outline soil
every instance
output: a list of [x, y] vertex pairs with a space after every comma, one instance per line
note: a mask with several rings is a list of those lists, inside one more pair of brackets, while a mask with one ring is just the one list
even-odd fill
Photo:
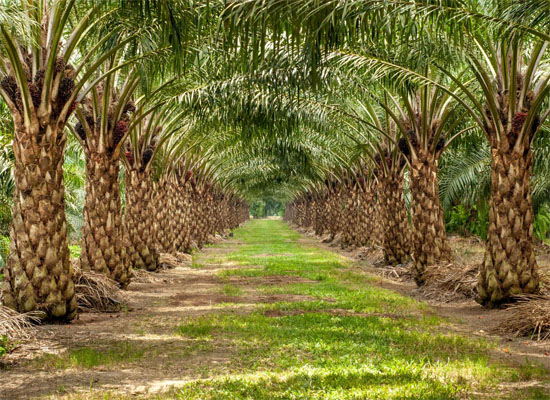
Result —
[[[24, 343], [7, 357], [6, 365], [0, 371], [0, 399], [23, 399], [47, 396], [58, 396], [68, 392], [89, 392], [90, 388], [98, 388], [129, 394], [150, 394], [200, 378], [200, 365], [207, 363], [213, 366], [222, 367], [231, 363], [233, 351], [228, 343], [217, 342], [214, 351], [198, 354], [187, 352], [193, 341], [175, 334], [174, 327], [184, 319], [207, 314], [215, 308], [217, 312], [244, 313], [252, 311], [257, 303], [309, 300], [309, 297], [283, 294], [265, 295], [255, 289], [260, 285], [278, 285], [290, 283], [313, 282], [298, 277], [284, 276], [244, 277], [216, 277], [219, 271], [238, 267], [231, 264], [201, 265], [200, 269], [180, 266], [172, 269], [164, 269], [157, 273], [139, 272], [127, 291], [128, 309], [116, 314], [86, 313], [69, 325], [40, 325], [35, 340]], [[538, 363], [550, 369], [550, 343], [540, 343], [524, 338], [513, 338], [498, 336], [492, 332], [505, 315], [506, 310], [485, 310], [471, 299], [447, 304], [425, 299], [412, 282], [380, 278], [374, 284], [426, 302], [434, 314], [448, 318], [447, 330], [467, 335], [489, 338], [498, 344], [491, 354], [496, 361], [504, 360], [513, 364]], [[93, 343], [95, 347], [119, 345], [127, 340], [142, 351], [156, 351], [154, 357], [144, 357], [137, 362], [115, 368], [109, 367], [53, 369], [37, 363], [47, 354], [57, 354], [87, 346]], [[341, 253], [352, 261], [355, 269], [366, 274], [376, 273], [378, 268], [368, 261], [359, 262], [350, 257], [360, 252], [348, 252], [320, 242], [316, 237], [304, 236], [298, 241], [306, 246], [323, 248]], [[234, 250], [243, 243], [229, 238], [221, 247], [204, 249], [201, 255], [205, 259]], [[243, 291], [239, 296], [224, 294], [224, 286], [229, 284], [237, 286]], [[349, 310], [330, 309], [322, 311], [338, 315], [349, 315]], [[287, 314], [280, 311], [270, 311], [268, 316], [276, 318]], [[473, 257], [479, 254], [478, 247], [467, 253]], [[401, 318], [408, 316], [388, 314], [380, 317]], [[464, 243], [452, 245], [461, 251]], [[286, 313], [303, 313], [303, 310], [293, 310]], [[185, 354], [185, 362], [181, 362], [181, 354]]]

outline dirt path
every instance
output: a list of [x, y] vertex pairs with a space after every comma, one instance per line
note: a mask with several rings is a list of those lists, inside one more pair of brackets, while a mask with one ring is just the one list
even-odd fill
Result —
[[[286, 284], [312, 282], [296, 276], [218, 276], [221, 271], [243, 267], [232, 263], [208, 264], [208, 260], [237, 250], [245, 244], [233, 238], [217, 246], [204, 249], [198, 257], [199, 268], [180, 267], [151, 274], [143, 274], [130, 285], [128, 291], [128, 309], [116, 314], [85, 313], [70, 325], [49, 325], [38, 327], [38, 341], [23, 345], [9, 357], [13, 364], [0, 371], [0, 399], [55, 398], [66, 396], [79, 399], [94, 390], [109, 391], [131, 395], [148, 395], [204, 377], [210, 367], [222, 372], [234, 362], [234, 349], [229, 341], [217, 338], [215, 345], [177, 334], [175, 327], [186, 319], [213, 313], [247, 314], [263, 303], [288, 302], [310, 300], [308, 296], [285, 294], [267, 294], [256, 287], [279, 286]], [[487, 312], [473, 303], [447, 305], [433, 304], [433, 311], [450, 319], [449, 329], [463, 334], [489, 337], [489, 328], [499, 312]], [[494, 357], [520, 363], [527, 359], [539, 362], [550, 368], [550, 359], [544, 354], [550, 347], [514, 339], [506, 346], [495, 350]], [[378, 284], [403, 294], [416, 296], [413, 285], [381, 279]], [[307, 247], [321, 247], [336, 251], [314, 238], [303, 237], [297, 241]], [[99, 357], [97, 364], [88, 368], [71, 366], [72, 357], [87, 361]], [[115, 363], [109, 364], [109, 357], [124, 357]], [[234, 293], [230, 289], [237, 285], [242, 292]], [[271, 253], [261, 253], [257, 258], [270, 257]], [[505, 341], [492, 335], [491, 340]], [[255, 269], [259, 267], [250, 265], [243, 268]], [[368, 273], [368, 267], [362, 266], [363, 272]], [[210, 345], [210, 351], [202, 351]]]

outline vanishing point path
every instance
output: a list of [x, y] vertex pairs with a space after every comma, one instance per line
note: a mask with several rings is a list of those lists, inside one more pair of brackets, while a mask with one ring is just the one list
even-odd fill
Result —
[[103, 399], [449, 399], [457, 398], [508, 399], [548, 399], [548, 372], [539, 365], [513, 366], [495, 355], [499, 346], [484, 339], [461, 336], [448, 329], [448, 322], [440, 318], [425, 304], [382, 288], [378, 277], [367, 274], [350, 260], [321, 247], [316, 240], [300, 236], [279, 220], [253, 220], [235, 232], [234, 237], [207, 248], [194, 256], [192, 265], [139, 276], [129, 287], [128, 307], [117, 314], [82, 314], [74, 324], [39, 327], [39, 346], [33, 349], [34, 359], [24, 359], [0, 372], [0, 398]]

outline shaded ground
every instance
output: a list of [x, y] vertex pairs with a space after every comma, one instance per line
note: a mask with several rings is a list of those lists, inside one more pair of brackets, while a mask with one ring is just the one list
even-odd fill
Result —
[[[394, 293], [415, 294], [410, 284], [380, 279], [370, 274], [367, 266], [358, 266], [348, 259], [320, 247], [315, 239], [301, 237], [276, 220], [251, 221], [230, 239], [195, 255], [192, 268], [181, 267], [154, 274], [140, 274], [140, 280], [129, 285], [129, 308], [118, 314], [82, 314], [72, 325], [39, 326], [39, 342], [24, 345], [9, 357], [14, 363], [0, 373], [0, 398], [105, 399], [131, 398], [180, 399], [432, 399], [477, 398], [550, 399], [550, 378], [543, 364], [546, 360], [532, 344], [526, 346], [530, 362], [526, 362], [519, 339], [508, 343], [480, 331], [487, 326], [485, 315], [471, 304], [429, 307], [423, 303]], [[437, 314], [449, 316], [449, 322], [440, 319]]]

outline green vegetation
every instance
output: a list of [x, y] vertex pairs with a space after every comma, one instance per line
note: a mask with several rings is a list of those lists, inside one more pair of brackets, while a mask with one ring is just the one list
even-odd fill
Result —
[[111, 343], [106, 349], [101, 343], [94, 343], [87, 347], [75, 349], [61, 354], [50, 354], [42, 356], [33, 362], [35, 365], [50, 370], [56, 369], [79, 368], [93, 368], [99, 366], [107, 366], [131, 362], [141, 359], [144, 355], [144, 350], [137, 348], [135, 344], [128, 341]]
[[255, 218], [262, 218], [270, 216], [282, 216], [284, 213], [284, 205], [282, 202], [269, 198], [265, 199], [254, 201], [250, 206], [250, 214]]
[[[239, 249], [192, 255], [193, 280], [208, 279], [195, 300], [186, 293], [171, 294], [170, 307], [202, 307], [196, 318], [167, 322], [169, 334], [179, 344], [165, 351], [179, 361], [190, 355], [205, 356], [195, 372], [203, 378], [169, 394], [181, 398], [458, 398], [516, 390], [515, 396], [541, 398], [544, 371], [534, 364], [519, 368], [492, 363], [493, 343], [457, 335], [423, 303], [381, 288], [377, 279], [336, 254], [310, 246], [273, 216], [280, 216], [298, 228], [367, 257], [381, 257], [386, 266], [403, 267], [421, 290], [443, 291], [471, 281], [464, 295], [488, 309], [508, 307], [508, 333], [550, 332], [546, 311], [550, 308], [545, 282], [547, 255], [540, 257], [540, 241], [550, 241], [550, 0], [512, 0], [208, 0], [4, 0], [0, 12], [0, 305], [49, 322], [71, 323], [80, 311], [105, 303], [88, 301], [84, 291], [100, 300], [129, 285], [168, 264], [189, 261], [180, 255], [206, 248], [253, 216], [256, 221], [236, 232]], [[41, 358], [36, 363], [52, 369], [85, 368], [141, 362], [147, 351], [131, 343], [100, 343]], [[448, 232], [483, 238], [484, 249], [463, 260], [471, 249], [458, 250]], [[13, 350], [13, 330], [0, 330], [0, 357]], [[229, 355], [228, 365], [210, 365], [207, 356], [215, 353]], [[529, 381], [530, 389], [514, 389], [513, 382]], [[208, 275], [218, 264], [223, 271], [214, 279]], [[434, 272], [453, 278], [442, 285]], [[524, 329], [511, 328], [512, 320], [524, 322]], [[104, 275], [119, 286], [98, 283]], [[128, 316], [134, 308], [124, 304], [119, 308]], [[93, 270], [96, 281], [82, 278]]]
[[[9, 237], [4, 236], [0, 236], [0, 267], [4, 266], [6, 261], [9, 254]], [[0, 280], [1, 278], [1, 273], [0, 275]]]
[[[187, 317], [168, 329], [180, 339], [144, 345], [142, 337], [151, 334], [156, 321], [149, 315], [137, 329], [140, 339], [106, 343], [100, 341], [59, 354], [41, 356], [29, 364], [46, 371], [130, 368], [146, 368], [151, 362], [166, 365], [193, 366], [177, 378], [189, 382], [160, 394], [130, 395], [112, 393], [94, 385], [86, 395], [61, 391], [72, 399], [202, 399], [260, 400], [265, 399], [460, 399], [473, 398], [526, 399], [550, 399], [545, 389], [550, 382], [547, 370], [539, 364], [527, 362], [520, 367], [494, 361], [493, 353], [502, 351], [496, 343], [455, 333], [423, 303], [377, 286], [378, 279], [363, 272], [347, 259], [335, 253], [307, 245], [302, 237], [278, 220], [254, 220], [235, 231], [234, 251], [226, 253], [213, 252], [210, 256], [197, 254], [198, 269], [205, 258], [221, 265], [239, 265], [218, 273], [221, 280], [220, 291], [229, 296], [240, 296], [246, 287], [247, 296], [259, 296], [251, 308], [242, 309], [238, 303], [210, 309], [200, 315]], [[227, 247], [226, 242], [216, 247]]]
[[71, 257], [72, 258], [79, 258], [81, 253], [81, 247], [78, 245], [69, 245], [69, 249]]
[[[482, 340], [449, 333], [444, 328], [445, 322], [431, 313], [428, 307], [411, 299], [372, 285], [375, 279], [354, 269], [347, 260], [333, 253], [305, 246], [298, 242], [298, 236], [279, 221], [255, 220], [236, 231], [236, 238], [245, 243], [237, 251], [218, 257], [217, 262], [238, 262], [244, 268], [227, 270], [221, 275], [286, 280], [288, 284], [262, 285], [260, 293], [286, 295], [288, 299], [258, 306], [251, 314], [222, 312], [183, 321], [176, 329], [179, 335], [191, 338], [208, 338], [214, 342], [228, 342], [237, 352], [231, 360], [231, 372], [220, 376], [213, 369], [208, 379], [191, 383], [171, 392], [165, 398], [194, 399], [351, 399], [366, 398], [389, 399], [439, 399], [466, 398], [473, 392], [494, 393], [500, 383], [547, 378], [547, 371], [533, 364], [518, 368], [490, 362], [490, 354], [495, 345]], [[521, 398], [546, 398], [539, 389], [533, 388], [521, 393]], [[264, 268], [245, 268], [249, 265], [262, 265]]]
[[240, 288], [236, 286], [229, 284], [227, 284], [223, 286], [221, 290], [224, 295], [229, 296], [239, 296], [243, 294], [243, 290]]
[[7, 354], [7, 353], [9, 349], [9, 344], [7, 335], [4, 335], [0, 336], [0, 358]]

